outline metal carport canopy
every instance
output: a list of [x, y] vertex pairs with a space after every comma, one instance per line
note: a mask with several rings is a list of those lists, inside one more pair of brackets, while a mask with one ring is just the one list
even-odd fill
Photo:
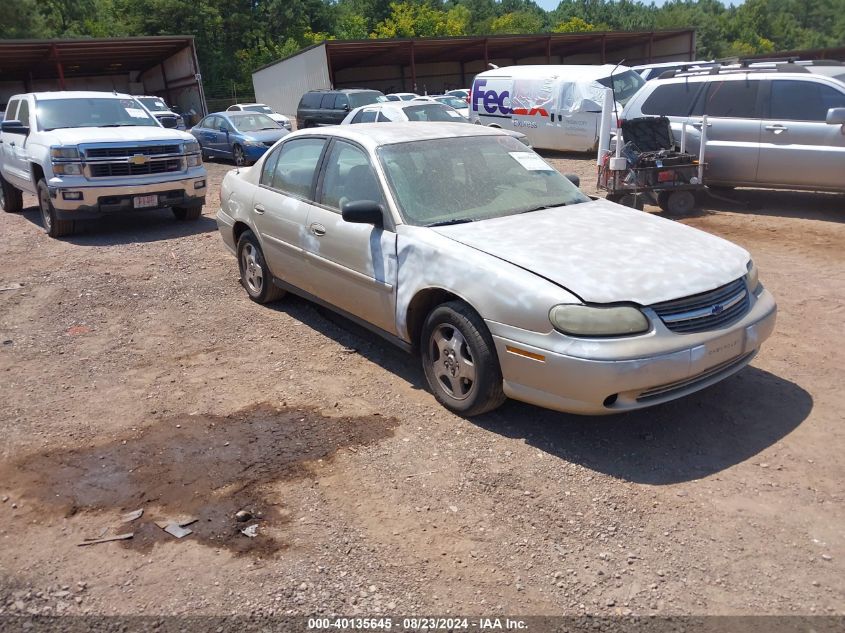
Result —
[[143, 73], [187, 47], [194, 51], [193, 36], [179, 35], [115, 38], [35, 40], [0, 40], [0, 80], [21, 80], [26, 82], [36, 79], [58, 79], [60, 88], [64, 89], [65, 77], [104, 75], [134, 71]]

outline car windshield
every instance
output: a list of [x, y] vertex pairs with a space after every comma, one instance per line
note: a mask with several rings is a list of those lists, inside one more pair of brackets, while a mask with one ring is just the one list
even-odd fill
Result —
[[624, 106], [639, 90], [645, 83], [645, 81], [640, 74], [632, 70], [628, 70], [620, 73], [614, 73], [612, 83], [610, 77], [596, 80], [598, 83], [606, 87], [612, 88], [617, 102]]
[[252, 105], [246, 106], [244, 108], [245, 111], [258, 112], [266, 114], [273, 114], [273, 110], [269, 107], [265, 105]]
[[409, 121], [428, 121], [455, 122], [461, 120], [460, 114], [452, 108], [446, 105], [438, 103], [427, 103], [418, 105], [404, 107], [403, 110]]
[[251, 132], [269, 129], [276, 129], [280, 128], [279, 124], [265, 114], [257, 113], [253, 114], [232, 115], [231, 118], [232, 123], [237, 130], [243, 132]]
[[378, 155], [403, 218], [410, 224], [420, 226], [434, 226], [488, 219], [589, 201], [572, 183], [519, 141], [509, 136], [491, 135], [414, 141], [382, 146], [378, 151]]
[[468, 104], [463, 100], [453, 96], [447, 96], [445, 97], [438, 97], [435, 99], [439, 102], [447, 105], [457, 109], [466, 108], [468, 107]]
[[167, 111], [170, 109], [167, 105], [162, 99], [156, 98], [137, 98], [147, 109], [153, 112], [158, 111]]
[[57, 99], [38, 100], [36, 111], [38, 123], [41, 130], [48, 131], [56, 129], [90, 127], [159, 126], [158, 121], [147, 113], [136, 100], [129, 98], [103, 97], [91, 97], [87, 98]]
[[351, 108], [354, 108], [375, 103], [389, 101], [383, 94], [373, 91], [369, 92], [349, 93], [348, 96]]

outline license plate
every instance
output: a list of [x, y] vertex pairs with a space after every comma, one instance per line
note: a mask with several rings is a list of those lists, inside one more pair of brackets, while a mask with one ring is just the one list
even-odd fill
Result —
[[134, 208], [142, 208], [159, 207], [159, 199], [157, 194], [152, 195], [142, 196], [138, 196], [134, 197], [133, 202]]

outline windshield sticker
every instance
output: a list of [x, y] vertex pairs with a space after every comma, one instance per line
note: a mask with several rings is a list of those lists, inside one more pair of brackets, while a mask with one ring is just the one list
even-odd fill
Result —
[[147, 119], [148, 117], [144, 110], [138, 108], [130, 107], [126, 107], [125, 110], [130, 117]]
[[460, 118], [461, 116], [459, 112], [455, 111], [447, 111], [447, 114], [452, 117], [455, 118]]
[[525, 169], [529, 171], [554, 171], [554, 169], [549, 165], [539, 156], [531, 152], [509, 152], [509, 155], [521, 165]]

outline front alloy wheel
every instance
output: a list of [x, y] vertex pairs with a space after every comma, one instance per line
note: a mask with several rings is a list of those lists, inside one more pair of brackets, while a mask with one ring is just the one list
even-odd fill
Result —
[[428, 384], [438, 401], [449, 409], [461, 415], [470, 416], [478, 415], [495, 409], [505, 401], [502, 385], [502, 376], [493, 341], [481, 317], [468, 305], [459, 301], [452, 301], [436, 307], [427, 317], [423, 327], [420, 343], [422, 365]]
[[245, 231], [239, 239], [237, 248], [241, 282], [247, 293], [252, 300], [262, 304], [277, 300], [282, 297], [285, 293], [273, 283], [273, 277], [267, 265], [256, 237], [251, 231]]

